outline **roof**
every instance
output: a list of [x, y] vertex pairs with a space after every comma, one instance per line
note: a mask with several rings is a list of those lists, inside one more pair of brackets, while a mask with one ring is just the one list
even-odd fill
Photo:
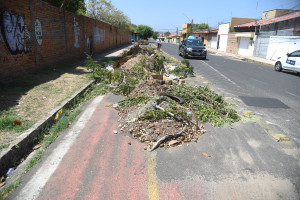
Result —
[[296, 12], [294, 13], [293, 13], [282, 16], [275, 18], [260, 20], [247, 23], [234, 26], [235, 27], [245, 27], [258, 26], [272, 23], [286, 20], [298, 17], [300, 16], [300, 12]]
[[170, 37], [181, 36], [181, 34], [171, 34]]
[[200, 31], [200, 33], [217, 33], [218, 32], [218, 28], [212, 28], [214, 29], [209, 29]]

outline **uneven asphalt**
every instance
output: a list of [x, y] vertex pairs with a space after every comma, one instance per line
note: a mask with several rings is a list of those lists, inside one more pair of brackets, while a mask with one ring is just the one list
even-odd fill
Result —
[[[121, 97], [113, 95], [100, 96], [90, 101], [68, 130], [64, 131], [46, 151], [42, 158], [41, 162], [23, 177], [19, 186], [7, 199], [174, 199], [187, 199], [191, 200], [206, 199], [299, 199], [300, 189], [300, 174], [299, 151], [297, 136], [293, 131], [296, 126], [289, 129], [269, 121], [277, 118], [266, 115], [274, 109], [278, 116], [282, 113], [288, 117], [294, 117], [299, 111], [297, 98], [286, 101], [283, 97], [272, 96], [289, 108], [268, 108], [251, 106], [246, 104], [241, 97], [245, 96], [266, 98], [269, 93], [273, 93], [273, 89], [269, 89], [264, 92], [256, 85], [252, 85], [248, 82], [243, 83], [236, 78], [230, 76], [221, 69], [225, 65], [215, 68], [213, 62], [226, 63], [233, 65], [231, 70], [238, 73], [247, 74], [249, 79], [252, 75], [249, 68], [245, 67], [245, 72], [234, 64], [235, 62], [242, 66], [256, 67], [260, 69], [254, 79], [265, 82], [267, 78], [260, 80], [258, 76], [264, 71], [269, 71], [268, 67], [255, 65], [219, 56], [209, 55], [207, 61], [195, 60], [190, 60], [195, 67], [196, 77], [187, 79], [189, 83], [203, 85], [205, 81], [211, 82], [211, 87], [231, 98], [240, 107], [236, 108], [241, 112], [246, 109], [252, 108], [258, 117], [252, 121], [241, 121], [230, 126], [218, 128], [205, 123], [207, 132], [199, 138], [198, 143], [187, 143], [179, 147], [168, 149], [158, 149], [153, 152], [144, 151], [144, 145], [126, 135], [113, 133], [118, 129], [118, 116], [116, 111], [107, 105], [117, 102]], [[163, 44], [163, 50], [176, 58], [179, 47]], [[274, 138], [278, 132], [289, 136], [290, 141], [278, 141]], [[291, 74], [281, 73], [285, 76], [295, 77], [288, 79], [300, 78]], [[291, 94], [299, 95], [292, 89], [288, 89]], [[212, 157], [206, 157], [201, 153], [209, 153]]]

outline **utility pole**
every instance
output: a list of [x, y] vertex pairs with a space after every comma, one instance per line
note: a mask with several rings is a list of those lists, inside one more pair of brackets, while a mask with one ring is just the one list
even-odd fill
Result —
[[192, 18], [191, 25], [191, 34], [192, 36], [193, 28], [193, 20]]

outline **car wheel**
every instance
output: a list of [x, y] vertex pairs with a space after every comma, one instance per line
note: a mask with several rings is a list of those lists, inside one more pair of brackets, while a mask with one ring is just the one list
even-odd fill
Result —
[[206, 56], [202, 58], [204, 59], [202, 60], [206, 60]]
[[181, 56], [182, 55], [180, 49], [179, 50], [179, 56]]
[[281, 61], [280, 63], [279, 61], [275, 63], [275, 71], [282, 71], [282, 66]]
[[183, 58], [187, 58], [186, 52], [184, 50], [183, 53]]

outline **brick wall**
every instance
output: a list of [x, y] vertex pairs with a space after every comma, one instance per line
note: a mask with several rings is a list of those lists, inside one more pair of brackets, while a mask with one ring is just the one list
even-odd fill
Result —
[[92, 19], [87, 17], [74, 14], [50, 5], [48, 3], [38, 0], [20, 0], [16, 1], [4, 0], [0, 0], [0, 81], [6, 78], [44, 67], [48, 65], [73, 59], [84, 57], [86, 53], [98, 53], [129, 43], [131, 33], [118, 30], [117, 28], [103, 22]]
[[236, 36], [235, 38], [235, 33], [229, 33], [228, 36], [227, 47], [226, 52], [236, 54], [238, 53], [238, 41]]

